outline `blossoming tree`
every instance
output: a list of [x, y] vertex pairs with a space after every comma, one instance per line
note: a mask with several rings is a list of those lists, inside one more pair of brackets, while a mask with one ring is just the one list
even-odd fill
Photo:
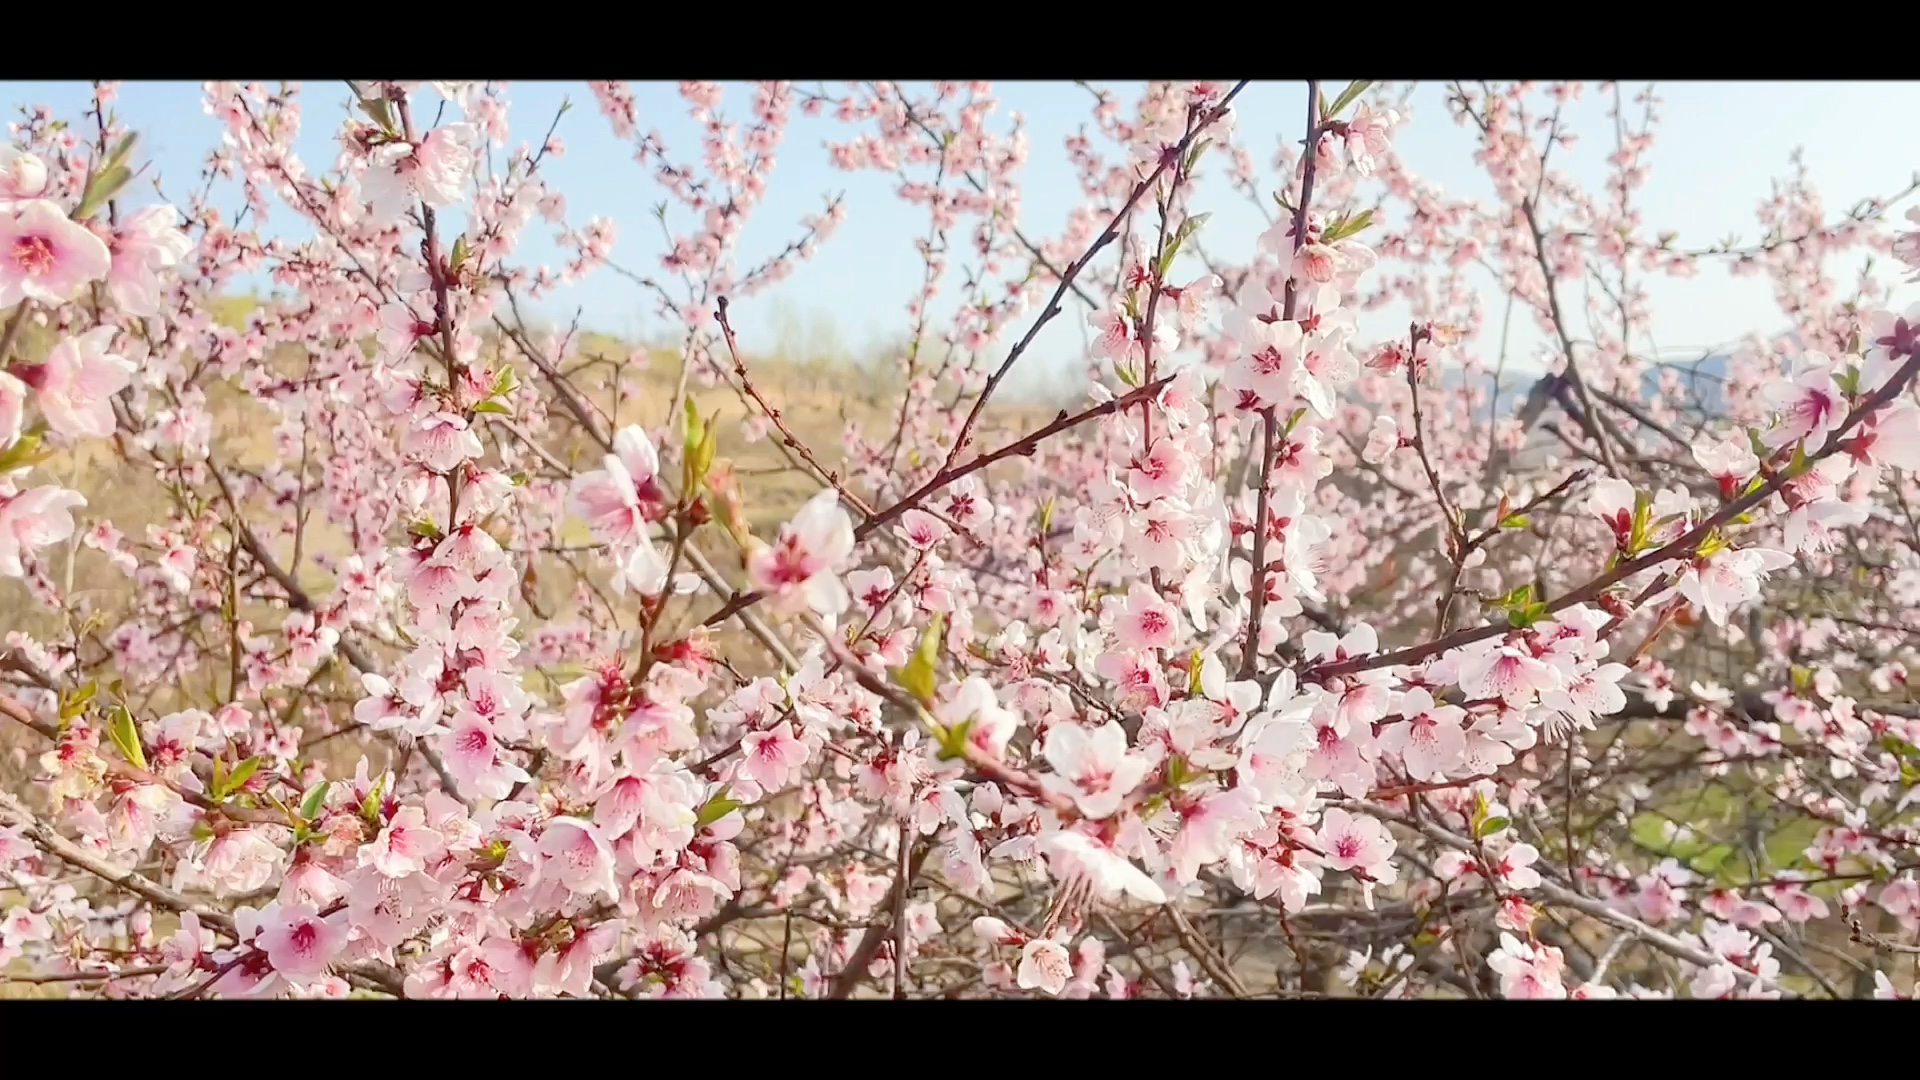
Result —
[[[1066, 146], [1085, 196], [1062, 236], [1034, 236], [1019, 215], [1025, 134], [994, 128], [989, 85], [756, 86], [740, 120], [710, 83], [679, 88], [706, 137], [696, 159], [675, 158], [618, 83], [591, 92], [668, 200], [666, 249], [645, 273], [613, 262], [613, 224], [571, 225], [541, 166], [565, 150], [555, 129], [510, 152], [504, 84], [359, 82], [340, 92], [339, 161], [317, 174], [292, 149], [311, 90], [209, 83], [204, 103], [225, 129], [200, 191], [138, 196], [139, 143], [115, 121], [110, 83], [79, 118], [28, 108], [0, 153], [0, 709], [15, 756], [0, 797], [0, 979], [104, 996], [1301, 996], [1646, 997], [1905, 996], [1920, 948], [1919, 709], [1906, 684], [1919, 601], [1920, 307], [1892, 310], [1889, 282], [1835, 283], [1828, 257], [1863, 248], [1920, 268], [1920, 233], [1887, 225], [1888, 199], [1830, 221], [1801, 173], [1762, 207], [1765, 243], [1689, 250], [1639, 220], [1658, 100], [1617, 87], [1449, 85], [1447, 105], [1496, 197], [1460, 200], [1408, 172], [1392, 143], [1409, 112], [1403, 87], [1307, 84], [1297, 116], [1241, 116], [1239, 83], [1152, 83], [1136, 103], [1090, 89], [1091, 125]], [[835, 165], [890, 174], [928, 223], [898, 398], [835, 448], [807, 443], [736, 339], [728, 309], [801, 266], [849, 211], [833, 200], [770, 262], [742, 266], [738, 246], [795, 109], [844, 121]], [[1747, 344], [1716, 374], [1651, 359], [1644, 278], [1685, 274], [1707, 259], [1770, 279], [1793, 334]], [[579, 361], [576, 337], [531, 325], [525, 304], [586, 273], [623, 274], [680, 331], [678, 383], [634, 397], [633, 363]], [[995, 394], [1043, 330], [1086, 323], [1084, 400], [1046, 422], [1022, 423]], [[1585, 92], [1609, 102], [1615, 142], [1605, 191], [1588, 193], [1552, 165], [1576, 136], [1562, 110]], [[817, 494], [771, 525], [730, 454], [764, 436]], [[1209, 255], [1203, 205], [1249, 195], [1273, 222], [1243, 264]], [[1545, 373], [1501, 382], [1495, 313], [1537, 322], [1554, 351]], [[576, 255], [561, 271], [515, 263], [517, 238], [540, 217]], [[1261, 191], [1245, 131], [1284, 129], [1280, 192]], [[285, 290], [234, 321], [219, 314], [235, 281], [262, 272]], [[1413, 310], [1406, 332], [1368, 340], [1360, 315], [1394, 301]], [[702, 414], [698, 388], [737, 394], [745, 425]], [[225, 213], [210, 197], [215, 178], [238, 179], [245, 206]], [[963, 299], [944, 323], [928, 312], [943, 286]], [[270, 453], [245, 454], [246, 427], [270, 429]], [[275, 235], [291, 214], [313, 237]]]

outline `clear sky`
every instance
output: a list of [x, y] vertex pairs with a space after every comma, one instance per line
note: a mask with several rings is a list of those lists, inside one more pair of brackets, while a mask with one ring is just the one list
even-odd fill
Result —
[[[1661, 84], [1664, 115], [1650, 159], [1652, 175], [1639, 200], [1648, 228], [1676, 230], [1685, 246], [1704, 246], [1733, 234], [1756, 241], [1755, 210], [1801, 146], [1831, 218], [1859, 199], [1899, 191], [1920, 165], [1912, 140], [1894, 137], [1886, 118], [1920, 116], [1920, 83], [1681, 83]], [[837, 171], [829, 164], [824, 142], [848, 137], [849, 127], [830, 117], [810, 119], [795, 112], [762, 204], [743, 234], [741, 265], [751, 265], [799, 235], [799, 219], [819, 210], [826, 192], [846, 192], [847, 222], [814, 259], [777, 286], [737, 307], [744, 343], [753, 352], [777, 347], [796, 355], [873, 346], [911, 326], [904, 309], [921, 276], [914, 242], [927, 228], [921, 213], [895, 199], [891, 174]], [[638, 273], [656, 273], [664, 244], [649, 211], [663, 197], [624, 141], [616, 140], [584, 83], [519, 82], [508, 87], [515, 145], [539, 138], [564, 96], [575, 103], [558, 128], [568, 153], [548, 167], [550, 182], [566, 194], [570, 222], [604, 214], [621, 224], [613, 259]], [[999, 83], [995, 122], [1003, 131], [1014, 111], [1024, 115], [1032, 149], [1024, 178], [1022, 228], [1032, 236], [1059, 232], [1078, 195], [1062, 142], [1090, 120], [1089, 95], [1069, 82]], [[1686, 282], [1657, 280], [1650, 287], [1661, 349], [1705, 348], [1752, 330], [1780, 330], [1767, 282], [1711, 269]], [[219, 143], [219, 125], [203, 111], [198, 83], [127, 82], [116, 106], [124, 122], [140, 132], [158, 176], [175, 197], [197, 182], [206, 153]], [[1472, 159], [1472, 141], [1446, 116], [1438, 84], [1419, 87], [1412, 102], [1415, 121], [1396, 141], [1410, 168], [1452, 193], [1489, 197], [1492, 191]], [[589, 328], [636, 336], [661, 329], [648, 297], [625, 279], [604, 270], [559, 294], [542, 311], [565, 318], [579, 307]], [[1263, 165], [1279, 140], [1298, 140], [1304, 93], [1300, 83], [1255, 83], [1239, 99], [1239, 129]], [[675, 161], [698, 161], [700, 132], [671, 83], [635, 83], [642, 129], [657, 129]], [[1255, 208], [1220, 182], [1200, 200], [1213, 213], [1204, 235], [1208, 248], [1229, 259], [1245, 255], [1264, 223]], [[350, 96], [343, 83], [307, 85], [298, 150], [316, 173], [334, 161], [337, 110]], [[1592, 88], [1571, 117], [1584, 141], [1557, 162], [1596, 186], [1614, 138], [1602, 104]], [[0, 83], [8, 104], [51, 104], [60, 115], [77, 116], [89, 98], [86, 83]], [[1032, 376], [1045, 377], [1081, 347], [1075, 319], [1061, 319], [1035, 347]], [[519, 258], [560, 266], [566, 257], [538, 220], [525, 231]], [[744, 119], [751, 104], [747, 88], [729, 85], [722, 113]], [[278, 210], [272, 226], [293, 235], [306, 234], [290, 211]], [[1131, 103], [1140, 84], [1112, 84]], [[959, 289], [957, 268], [945, 293], [950, 300]], [[231, 193], [219, 205], [238, 208]]]

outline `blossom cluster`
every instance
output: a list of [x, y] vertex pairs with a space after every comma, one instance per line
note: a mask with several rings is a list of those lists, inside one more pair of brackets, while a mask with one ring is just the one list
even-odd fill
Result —
[[[573, 224], [542, 166], [567, 152], [557, 129], [511, 151], [505, 83], [353, 81], [332, 168], [316, 175], [292, 149], [304, 112], [298, 88], [209, 82], [204, 105], [223, 131], [197, 194], [128, 210], [140, 144], [118, 126], [104, 82], [82, 124], [25, 109], [0, 159], [0, 590], [33, 613], [0, 641], [0, 729], [34, 747], [0, 792], [0, 977], [122, 997], [848, 997], [871, 985], [900, 995], [1251, 996], [1242, 943], [1266, 941], [1282, 994], [1769, 997], [1833, 992], [1833, 976], [1794, 945], [1815, 941], [1899, 997], [1887, 958], [1920, 930], [1913, 795], [1920, 753], [1904, 629], [1919, 612], [1919, 313], [1869, 281], [1839, 300], [1821, 258], [1860, 245], [1920, 267], [1912, 234], [1826, 221], [1803, 176], [1762, 210], [1778, 241], [1688, 253], [1637, 224], [1656, 101], [1608, 84], [1617, 143], [1598, 198], [1548, 163], [1580, 84], [1447, 90], [1496, 198], [1456, 200], [1410, 172], [1395, 147], [1413, 109], [1390, 85], [1308, 86], [1304, 139], [1273, 162], [1280, 190], [1261, 193], [1239, 83], [1153, 82], [1131, 109], [1095, 90], [1094, 125], [1066, 146], [1084, 199], [1059, 237], [1032, 236], [1019, 213], [1026, 132], [997, 130], [990, 84], [757, 86], [741, 123], [717, 83], [677, 88], [702, 137], [696, 160], [676, 158], [631, 87], [593, 83], [598, 111], [664, 193], [659, 264], [635, 273], [613, 221]], [[803, 265], [849, 212], [836, 197], [769, 260], [747, 265], [741, 243], [796, 112], [856, 129], [827, 148], [837, 168], [887, 173], [928, 223], [897, 400], [843, 429], [838, 462], [800, 436], [737, 341], [729, 310]], [[1630, 272], [1684, 276], [1711, 257], [1770, 275], [1797, 336], [1742, 345], [1710, 410], [1637, 352], [1648, 315]], [[650, 355], [580, 364], [578, 342], [522, 316], [531, 300], [597, 272], [634, 281], [669, 330], [675, 378], [646, 380]], [[1084, 399], [1044, 424], [1010, 418], [990, 400], [1034, 336], [1066, 311], [1086, 328]], [[1547, 362], [1503, 414], [1471, 266], [1547, 330]], [[1241, 265], [1202, 252], [1210, 169], [1269, 213]], [[775, 507], [732, 458], [775, 443], [805, 495]], [[516, 262], [522, 232], [543, 221], [569, 257], [561, 270]], [[220, 301], [255, 272], [291, 289], [223, 320]], [[1371, 317], [1390, 298], [1412, 307], [1405, 331], [1376, 336]], [[296, 243], [267, 225], [290, 213], [313, 233]], [[731, 390], [733, 423], [707, 409], [706, 389]], [[214, 180], [236, 183], [242, 210], [214, 206]], [[942, 320], [932, 302], [958, 276], [960, 304]], [[139, 489], [164, 502], [150, 513], [109, 492]]]

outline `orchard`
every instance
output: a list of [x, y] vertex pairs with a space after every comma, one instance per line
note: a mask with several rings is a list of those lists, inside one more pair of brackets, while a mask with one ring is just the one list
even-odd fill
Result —
[[[1920, 275], [1920, 216], [1897, 190], [1836, 215], [1799, 170], [1760, 204], [1761, 241], [1694, 247], [1640, 210], [1662, 104], [1651, 87], [1448, 82], [1438, 110], [1412, 110], [1404, 84], [1294, 83], [1287, 115], [1253, 115], [1240, 82], [1152, 82], [1138, 95], [1085, 87], [1086, 122], [1063, 149], [1081, 190], [1063, 233], [1022, 220], [1030, 139], [986, 83], [678, 86], [700, 143], [669, 144], [625, 84], [597, 82], [534, 129], [509, 131], [507, 83], [205, 84], [204, 107], [222, 131], [197, 177], [155, 177], [116, 105], [139, 89], [98, 82], [83, 113], [21, 106], [0, 160], [0, 995], [139, 998], [1907, 998], [1920, 974], [1920, 703], [1907, 682], [1920, 636], [1920, 306], [1895, 301]], [[834, 167], [885, 177], [919, 223], [920, 280], [885, 368], [807, 403], [743, 342], [742, 309], [811, 262], [860, 207], [831, 196], [801, 222], [755, 219], [795, 116], [835, 120]], [[1779, 309], [1713, 369], [1656, 355], [1647, 286], [1713, 265], [1766, 281]], [[621, 279], [670, 344], [614, 354], [534, 310], [544, 295], [597, 274]], [[571, 142], [616, 140], [636, 161], [632, 214], [579, 221], [550, 175]], [[1396, 148], [1414, 126], [1446, 128], [1494, 196], [1454, 195], [1413, 173]], [[1079, 336], [1069, 405], [1038, 407], [1006, 388], [1041, 340]], [[1250, 199], [1268, 225], [1227, 260], [1212, 213]], [[1506, 341], [1515, 325], [1537, 329], [1546, 359], [1516, 381]], [[1562, 166], [1577, 143], [1603, 148], [1606, 182], [1584, 186]], [[532, 232], [551, 233], [570, 257], [556, 268], [520, 254]], [[765, 259], [741, 254], [748, 221], [788, 237]], [[298, 134], [331, 132], [333, 161], [302, 160]], [[822, 417], [876, 387], [856, 419]]]

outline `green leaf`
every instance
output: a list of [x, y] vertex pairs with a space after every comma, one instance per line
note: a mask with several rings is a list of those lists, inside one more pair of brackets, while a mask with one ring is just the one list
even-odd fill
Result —
[[1166, 761], [1165, 772], [1166, 785], [1170, 788], [1179, 788], [1206, 775], [1203, 771], [1192, 769], [1181, 755], [1175, 754]]
[[62, 721], [68, 721], [84, 713], [98, 691], [98, 681], [90, 681], [84, 685], [66, 694], [62, 700], [59, 714]]
[[1861, 375], [1859, 368], [1852, 366], [1848, 366], [1842, 370], [1836, 381], [1837, 381], [1846, 395], [1850, 397], [1856, 396], [1859, 392], [1859, 382]]
[[1732, 845], [1721, 843], [1712, 846], [1690, 861], [1691, 867], [1697, 872], [1710, 875], [1716, 873], [1728, 859], [1735, 854], [1735, 849]]
[[1168, 244], [1162, 255], [1158, 269], [1158, 275], [1163, 281], [1172, 266], [1183, 244], [1200, 230], [1210, 216], [1210, 212], [1204, 212], [1187, 218]]
[[1483, 839], [1499, 833], [1509, 827], [1510, 823], [1509, 819], [1505, 817], [1490, 817], [1481, 821], [1475, 828], [1475, 839]]
[[1637, 554], [1646, 547], [1649, 529], [1651, 524], [1652, 496], [1644, 491], [1635, 491], [1635, 505], [1631, 521], [1628, 551], [1631, 556]]
[[463, 233], [455, 239], [449, 258], [450, 269], [456, 273], [462, 268], [468, 256], [469, 252], [465, 234]]
[[1373, 80], [1354, 80], [1329, 104], [1324, 104], [1321, 111], [1322, 122], [1338, 117], [1341, 112], [1372, 85]]
[[690, 472], [688, 485], [682, 490], [690, 494], [698, 490], [711, 470], [717, 451], [717, 440], [719, 411], [703, 426], [703, 435], [688, 459]]
[[0, 451], [0, 473], [5, 473], [38, 464], [52, 455], [38, 453], [41, 443], [41, 437], [36, 434], [21, 434], [13, 445]]
[[1534, 588], [1532, 584], [1524, 584], [1514, 589], [1502, 598], [1502, 605], [1506, 608], [1510, 625], [1516, 627], [1524, 627], [1532, 625], [1547, 614], [1546, 603], [1534, 599]]
[[943, 613], [936, 613], [930, 621], [914, 654], [906, 665], [896, 669], [892, 673], [895, 682], [911, 693], [924, 705], [930, 706], [934, 702], [937, 683], [937, 666], [943, 641], [945, 620]]
[[1191, 174], [1195, 166], [1202, 155], [1211, 145], [1213, 140], [1209, 138], [1202, 138], [1195, 142], [1188, 152], [1183, 168], [1184, 172]]
[[80, 204], [71, 216], [76, 221], [83, 221], [91, 217], [120, 191], [132, 177], [132, 171], [124, 165], [114, 165], [96, 174], [90, 179]]
[[518, 388], [517, 374], [512, 367], [502, 367], [497, 374], [493, 385], [490, 391], [490, 396], [504, 396]]
[[1051, 526], [1056, 506], [1057, 496], [1051, 494], [1039, 510], [1039, 531], [1044, 536], [1051, 532]]
[[261, 760], [257, 755], [240, 762], [221, 782], [216, 783], [214, 791], [214, 800], [219, 801], [242, 789], [248, 780], [259, 768]]
[[1504, 529], [1523, 529], [1531, 526], [1531, 520], [1528, 515], [1516, 513], [1509, 515], [1500, 522], [1500, 527]]
[[1187, 692], [1189, 697], [1199, 697], [1203, 694], [1201, 673], [1203, 665], [1203, 653], [1199, 648], [1195, 648], [1190, 655], [1188, 670], [1188, 683]]
[[472, 407], [472, 412], [476, 414], [498, 414], [511, 415], [511, 411], [508, 406], [498, 401], [492, 400], [483, 400]]
[[382, 792], [386, 778], [384, 774], [373, 786], [360, 805], [360, 813], [363, 819], [372, 824], [378, 824], [383, 803]]
[[690, 455], [702, 436], [702, 419], [699, 414], [697, 405], [690, 395], [685, 400], [680, 425], [683, 444], [683, 452]]
[[696, 831], [705, 828], [745, 804], [727, 797], [728, 788], [724, 786], [698, 809], [696, 817]]
[[1787, 477], [1794, 478], [1803, 475], [1811, 468], [1811, 464], [1806, 453], [1804, 442], [1796, 445], [1787, 471]]
[[121, 139], [113, 146], [104, 160], [104, 167], [108, 169], [126, 164], [139, 138], [138, 133], [130, 132]]
[[1367, 209], [1350, 216], [1343, 215], [1322, 232], [1322, 242], [1330, 244], [1357, 234], [1369, 225], [1373, 216], [1373, 209]]
[[147, 768], [147, 764], [133, 717], [123, 705], [115, 704], [109, 710], [109, 735], [113, 743], [130, 763], [143, 770]]
[[300, 817], [307, 821], [311, 821], [317, 816], [323, 805], [326, 796], [330, 788], [330, 781], [323, 780], [307, 792], [301, 803], [299, 811]]
[[938, 759], [942, 761], [964, 759], [975, 717], [969, 717], [959, 723], [951, 726], [934, 725], [934, 733], [940, 748], [937, 754]]

